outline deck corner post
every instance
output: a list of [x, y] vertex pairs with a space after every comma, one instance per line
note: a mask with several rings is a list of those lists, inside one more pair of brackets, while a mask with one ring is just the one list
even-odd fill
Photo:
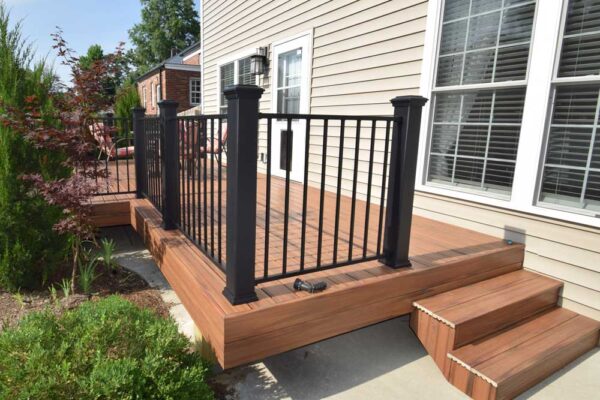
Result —
[[158, 103], [159, 109], [161, 133], [161, 149], [162, 155], [161, 159], [162, 167], [161, 169], [162, 177], [161, 181], [162, 185], [162, 207], [163, 229], [168, 230], [172, 230], [177, 228], [179, 205], [179, 191], [178, 176], [179, 160], [177, 122], [177, 111], [178, 103], [171, 100], [163, 100]]
[[226, 276], [226, 285], [222, 294], [233, 304], [242, 304], [258, 300], [254, 289], [255, 285], [256, 204], [257, 198], [257, 163], [258, 141], [259, 101], [264, 89], [254, 85], [238, 85], [225, 88], [224, 93], [228, 102], [227, 124], [228, 134], [227, 172], [226, 235], [226, 251], [227, 257], [225, 270]]
[[392, 268], [410, 267], [409, 248], [412, 218], [417, 159], [422, 109], [428, 99], [421, 96], [400, 96], [391, 100], [394, 110], [394, 123], [392, 135], [389, 172], [389, 181], [387, 193], [386, 214], [384, 232], [383, 263]]
[[145, 135], [144, 128], [145, 108], [139, 107], [132, 108], [132, 125], [134, 137], [134, 144], [135, 148], [134, 153], [135, 177], [136, 181], [136, 198], [142, 198], [143, 194], [146, 189], [144, 180], [145, 174], [146, 159], [145, 148]]

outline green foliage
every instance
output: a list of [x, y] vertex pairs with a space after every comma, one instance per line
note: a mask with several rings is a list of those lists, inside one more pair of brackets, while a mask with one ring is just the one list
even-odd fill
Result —
[[89, 47], [87, 51], [86, 55], [81, 56], [79, 59], [79, 63], [82, 69], [90, 69], [94, 63], [103, 59], [104, 57], [104, 52], [101, 46], [97, 44], [94, 44]]
[[119, 297], [113, 296], [97, 302], [88, 302], [58, 318], [50, 312], [34, 313], [25, 318], [18, 326], [0, 333], [0, 398], [25, 399], [212, 399], [212, 394], [205, 382], [207, 367], [196, 353], [190, 353], [188, 340], [177, 331], [176, 325], [171, 321], [160, 318], [148, 310], [142, 310]]
[[[130, 62], [126, 56], [122, 54], [118, 54], [114, 62], [115, 69], [107, 76], [102, 81], [103, 93], [111, 102], [114, 101], [119, 89], [124, 83], [126, 81], [126, 77], [131, 73], [130, 69]], [[91, 70], [106, 57], [112, 57], [116, 55], [105, 55], [104, 51], [100, 45], [94, 44], [89, 47], [85, 55], [81, 56], [78, 61], [79, 67], [83, 70]]]
[[98, 262], [98, 257], [92, 257], [90, 258], [86, 258], [80, 259], [79, 266], [80, 279], [79, 280], [80, 286], [84, 294], [90, 294], [92, 285], [97, 277], [96, 270], [96, 266]]
[[140, 106], [140, 98], [135, 84], [127, 83], [122, 86], [117, 93], [115, 105], [114, 107], [115, 115], [120, 118], [131, 118], [132, 112], [132, 108]]
[[60, 287], [63, 293], [63, 295], [66, 299], [67, 298], [70, 296], [71, 292], [72, 281], [69, 279], [65, 278], [64, 277], [60, 283]]
[[114, 260], [113, 261], [113, 256], [115, 248], [115, 244], [114, 240], [106, 238], [102, 238], [101, 243], [100, 250], [101, 248], [100, 256], [102, 259], [105, 267], [111, 271], [116, 268], [116, 264]]
[[[29, 288], [38, 286], [48, 279], [56, 267], [65, 257], [68, 247], [68, 238], [57, 234], [52, 227], [60, 220], [61, 210], [56, 207], [50, 206], [40, 196], [30, 196], [30, 186], [21, 179], [23, 174], [38, 173], [45, 177], [64, 177], [70, 173], [61, 164], [63, 157], [59, 154], [35, 148], [22, 137], [0, 123], [0, 286], [8, 290], [15, 290], [20, 287]], [[44, 63], [32, 64], [33, 53], [31, 47], [21, 36], [21, 23], [12, 24], [4, 3], [0, 0], [0, 116], [5, 113], [6, 107], [22, 108], [28, 96], [36, 96], [44, 106], [45, 111], [53, 107], [49, 94], [54, 82], [53, 74], [45, 68]]]
[[143, 73], [152, 66], [158, 64], [170, 56], [172, 47], [182, 50], [200, 40], [200, 23], [198, 14], [193, 0], [141, 0], [142, 10], [140, 23], [135, 25], [129, 32], [130, 38], [135, 47], [133, 54], [133, 62], [138, 68], [138, 72]]

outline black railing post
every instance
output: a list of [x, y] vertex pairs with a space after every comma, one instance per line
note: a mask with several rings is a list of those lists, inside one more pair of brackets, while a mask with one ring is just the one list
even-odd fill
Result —
[[258, 300], [254, 290], [255, 282], [256, 205], [257, 191], [257, 159], [258, 137], [259, 101], [264, 89], [252, 85], [239, 85], [226, 88], [224, 93], [228, 101], [227, 127], [228, 131], [227, 174], [226, 235], [226, 286], [222, 294], [233, 304], [239, 304]]
[[146, 174], [145, 167], [146, 169], [145, 139], [144, 124], [145, 108], [139, 107], [132, 108], [132, 124], [134, 136], [134, 162], [135, 168], [136, 190], [136, 198], [142, 198], [143, 194], [146, 189], [144, 186], [144, 178]]
[[162, 207], [163, 229], [168, 230], [176, 229], [177, 225], [179, 208], [179, 194], [178, 171], [179, 165], [178, 144], [177, 119], [177, 111], [178, 103], [171, 100], [163, 100], [158, 103], [160, 113], [161, 143], [161, 159]]
[[400, 96], [391, 100], [394, 110], [394, 116], [395, 120], [392, 135], [390, 159], [389, 179], [387, 195], [383, 255], [383, 262], [393, 268], [407, 267], [411, 265], [409, 258], [409, 247], [412, 218], [414, 191], [418, 148], [422, 108], [428, 100], [422, 96]]

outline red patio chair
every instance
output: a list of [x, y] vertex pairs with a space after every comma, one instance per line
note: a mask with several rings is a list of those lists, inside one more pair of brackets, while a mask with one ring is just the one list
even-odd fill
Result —
[[126, 138], [122, 138], [114, 141], [110, 133], [112, 128], [105, 127], [102, 121], [89, 126], [90, 132], [98, 144], [100, 150], [99, 159], [103, 154], [106, 155], [107, 161], [117, 158], [121, 159], [133, 156], [135, 152], [134, 146], [126, 146], [118, 147], [119, 143], [129, 140]]

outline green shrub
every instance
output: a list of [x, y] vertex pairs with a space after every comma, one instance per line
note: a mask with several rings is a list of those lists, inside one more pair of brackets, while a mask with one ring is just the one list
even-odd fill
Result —
[[[35, 148], [21, 136], [15, 133], [5, 125], [0, 123], [0, 287], [10, 290], [37, 287], [50, 276], [57, 265], [64, 259], [68, 246], [68, 238], [59, 236], [53, 229], [54, 224], [58, 222], [62, 215], [60, 209], [49, 205], [40, 197], [30, 195], [30, 188], [20, 177], [25, 174], [38, 173], [46, 177], [65, 177], [69, 172], [61, 165], [62, 155]], [[23, 108], [27, 96], [36, 96], [46, 110], [52, 110], [52, 105], [48, 95], [54, 82], [53, 74], [45, 68], [43, 63], [33, 64], [31, 47], [22, 39], [20, 23], [11, 25], [10, 19], [3, 2], [0, 0], [0, 121], [4, 113], [3, 107]]]
[[119, 297], [113, 296], [97, 302], [88, 302], [58, 318], [49, 312], [31, 314], [16, 327], [0, 333], [0, 398], [21, 399], [210, 399], [213, 395], [205, 382], [207, 370], [199, 355], [188, 351], [189, 343], [185, 337], [177, 332], [176, 325], [171, 321], [160, 318], [148, 310], [142, 310]]
[[114, 108], [115, 116], [122, 118], [131, 118], [132, 112], [132, 108], [140, 106], [140, 99], [135, 83], [125, 83], [117, 92], [116, 97], [115, 104]]

